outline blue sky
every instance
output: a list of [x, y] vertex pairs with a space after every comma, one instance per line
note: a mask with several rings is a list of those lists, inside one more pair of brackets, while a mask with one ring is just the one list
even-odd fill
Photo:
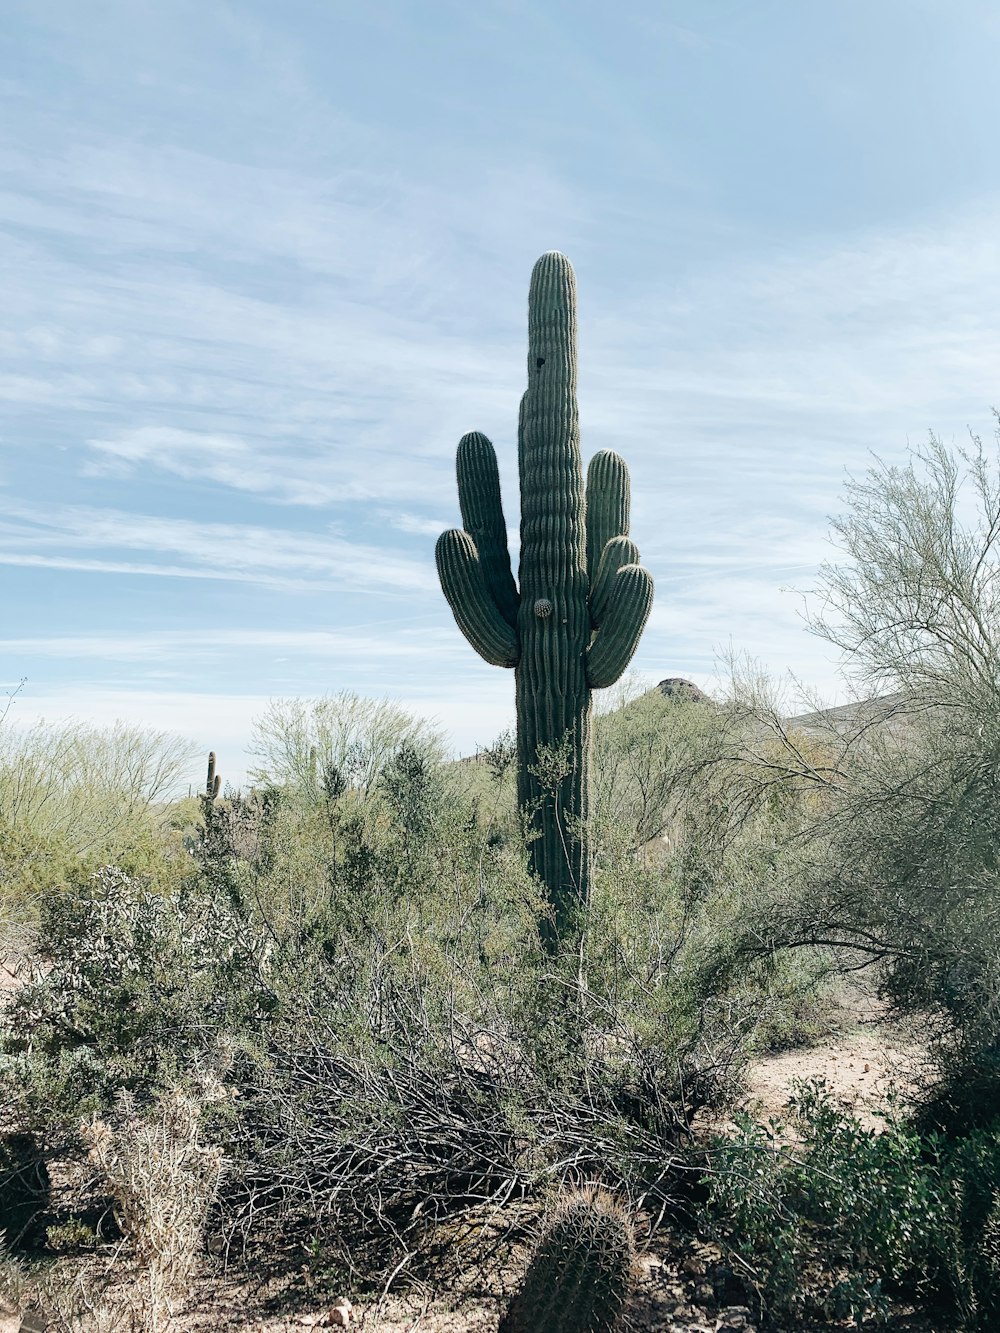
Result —
[[240, 778], [251, 724], [270, 698], [354, 688], [439, 719], [462, 753], [490, 740], [512, 717], [513, 674], [484, 665], [457, 632], [434, 577], [433, 540], [458, 520], [452, 458], [462, 432], [483, 429], [499, 448], [508, 522], [516, 528], [516, 415], [525, 377], [527, 280], [535, 257], [558, 248], [574, 261], [580, 294], [580, 394], [584, 454], [614, 446], [632, 468], [635, 535], [658, 594], [634, 667], [650, 681], [679, 673], [711, 686], [718, 652], [731, 645], [838, 698], [836, 664], [798, 618], [848, 471], [863, 469], [871, 451], [895, 459], [932, 429], [948, 442], [990, 432], [1000, 358], [1000, 12], [989, 0], [701, 0], [613, 5], [592, 0], [501, 0], [476, 6], [441, 0], [201, 0], [6, 0], [0, 44], [0, 681], [27, 679], [15, 716], [144, 721], [217, 749], [225, 777]]

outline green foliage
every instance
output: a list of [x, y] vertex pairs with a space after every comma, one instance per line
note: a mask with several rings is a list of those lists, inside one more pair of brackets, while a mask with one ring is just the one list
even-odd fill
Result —
[[265, 952], [257, 935], [227, 901], [193, 886], [169, 895], [150, 889], [111, 867], [73, 884], [70, 893], [48, 897], [42, 904], [34, 979], [17, 991], [0, 1017], [0, 1086], [10, 1110], [27, 1129], [72, 1122], [80, 1115], [108, 1104], [123, 1089], [144, 1095], [187, 1071], [196, 1058], [212, 1051], [219, 1034], [246, 1035], [268, 1009], [271, 992], [265, 977]]
[[[652, 706], [638, 723], [609, 718], [600, 763], [612, 765], [656, 734], [653, 753], [669, 763], [670, 844], [637, 851], [636, 824], [610, 818], [600, 825], [588, 931], [575, 947], [546, 951], [536, 925], [547, 907], [530, 865], [514, 792], [515, 749], [505, 737], [476, 761], [448, 764], [404, 727], [395, 743], [354, 732], [357, 752], [379, 757], [366, 770], [315, 755], [313, 789], [289, 776], [283, 784], [180, 801], [164, 818], [187, 843], [184, 878], [177, 888], [105, 869], [44, 900], [34, 976], [6, 1012], [0, 1037], [2, 1090], [18, 1127], [42, 1129], [51, 1143], [71, 1146], [79, 1115], [117, 1105], [125, 1092], [144, 1107], [209, 1064], [235, 1094], [206, 1109], [206, 1131], [230, 1162], [217, 1205], [219, 1229], [282, 1246], [307, 1236], [355, 1272], [389, 1273], [411, 1249], [432, 1246], [438, 1225], [522, 1196], [546, 1193], [565, 1163], [659, 1209], [669, 1202], [684, 1175], [682, 1143], [694, 1108], [722, 1095], [769, 1015], [778, 1020], [785, 998], [772, 969], [715, 958], [714, 947], [747, 908], [746, 883], [774, 814], [761, 815], [751, 835], [715, 842], [696, 833], [704, 817], [698, 789], [685, 794], [681, 776], [715, 732], [681, 705]], [[557, 785], [565, 760], [558, 747], [541, 755], [540, 783]], [[614, 789], [629, 808], [622, 763]]]
[[78, 1252], [94, 1249], [100, 1242], [100, 1238], [94, 1228], [78, 1217], [73, 1217], [64, 1222], [51, 1225], [46, 1229], [46, 1247], [56, 1252]]
[[40, 897], [112, 861], [128, 873], [153, 877], [163, 885], [177, 884], [187, 870], [182, 845], [165, 824], [162, 802], [175, 791], [186, 770], [192, 746], [168, 735], [118, 724], [104, 729], [76, 724], [56, 725], [41, 723], [29, 729], [17, 729], [7, 722], [0, 731], [0, 905], [30, 918]]
[[666, 697], [657, 690], [646, 690], [628, 680], [613, 693], [608, 705], [594, 718], [592, 808], [595, 842], [610, 838], [616, 847], [620, 841], [633, 851], [657, 838], [677, 837], [683, 803], [688, 790], [692, 765], [707, 752], [717, 753], [724, 740], [728, 720], [716, 705], [677, 697]]
[[818, 712], [791, 729], [754, 681], [740, 683], [733, 707], [744, 714], [727, 762], [707, 754], [697, 781], [714, 791], [722, 816], [744, 847], [755, 824], [771, 841], [769, 860], [758, 855], [751, 865], [756, 909], [738, 921], [726, 951], [761, 958], [778, 950], [819, 949], [875, 967], [880, 991], [898, 1013], [919, 1019], [931, 1037], [946, 1084], [928, 1121], [962, 1134], [969, 1123], [985, 1124], [1000, 1114], [1000, 961], [995, 946], [1000, 918], [1000, 452], [981, 445], [957, 456], [934, 440], [901, 467], [880, 464], [848, 487], [849, 511], [834, 524], [846, 558], [824, 570], [812, 626], [845, 653], [850, 671], [864, 689], [892, 689], [891, 694], [827, 714]]
[[953, 1311], [963, 1327], [989, 1329], [1000, 1297], [1000, 1251], [997, 1246], [1000, 1211], [1000, 1123], [955, 1142], [921, 1130], [892, 1101], [886, 1107], [884, 1125], [868, 1130], [836, 1104], [821, 1079], [801, 1086], [789, 1106], [794, 1116], [790, 1127], [773, 1120], [764, 1127], [740, 1115], [735, 1136], [715, 1139], [711, 1152], [712, 1190], [707, 1215], [713, 1229], [748, 1265], [764, 1305], [775, 1315], [863, 1319], [888, 1312], [890, 1295], [915, 1299], [927, 1308]]
[[[566, 1161], [661, 1207], [684, 1177], [681, 1144], [691, 1112], [730, 1083], [757, 1029], [777, 1004], [773, 978], [757, 968], [742, 976], [735, 967], [709, 985], [710, 944], [738, 906], [725, 888], [691, 890], [683, 864], [608, 852], [595, 879], [589, 930], [581, 951], [545, 952], [535, 927], [542, 905], [511, 815], [490, 805], [489, 783], [500, 802], [510, 777], [509, 750], [499, 745], [491, 763], [434, 771], [402, 749], [376, 793], [363, 802], [341, 793], [346, 808], [333, 833], [325, 811], [284, 803], [276, 817], [269, 868], [244, 879], [244, 893], [279, 939], [282, 1002], [261, 1060], [241, 1060], [232, 1077], [241, 1091], [222, 1133], [232, 1172], [223, 1185], [222, 1213], [227, 1230], [312, 1236], [345, 1250], [360, 1271], [388, 1271], [442, 1219], [541, 1189]], [[487, 785], [470, 792], [469, 771]]]
[[521, 1285], [500, 1325], [500, 1333], [609, 1333], [620, 1327], [632, 1285], [635, 1248], [632, 1224], [626, 1213], [612, 1198], [594, 1190], [577, 1192], [566, 1199], [542, 1230]]
[[[573, 270], [565, 256], [551, 251], [535, 262], [529, 294], [528, 385], [521, 404], [518, 445], [521, 492], [521, 536], [519, 586], [513, 582], [494, 445], [477, 431], [462, 437], [457, 454], [458, 492], [464, 528], [446, 531], [437, 543], [437, 562], [442, 588], [463, 634], [488, 663], [516, 669], [518, 804], [532, 824], [531, 867], [545, 885], [551, 910], [540, 924], [548, 947], [579, 929], [589, 894], [591, 852], [588, 842], [591, 690], [615, 683], [633, 655], [652, 605], [652, 579], [638, 564], [638, 552], [629, 538], [629, 479], [624, 462], [609, 449], [592, 458], [585, 487], [580, 453], [576, 379], [576, 294]], [[546, 754], [565, 750], [568, 758], [555, 781], [545, 780]]]
[[250, 752], [259, 761], [249, 774], [253, 782], [266, 788], [281, 788], [310, 804], [320, 803], [330, 789], [342, 786], [364, 796], [376, 789], [384, 764], [405, 743], [438, 761], [444, 752], [440, 732], [428, 723], [410, 715], [392, 702], [369, 699], [348, 690], [336, 694], [309, 700], [295, 698], [272, 701], [264, 715], [255, 721]]
[[404, 743], [383, 768], [380, 785], [392, 822], [401, 839], [406, 872], [411, 876], [414, 872], [413, 861], [418, 849], [429, 844], [444, 814], [445, 790], [439, 771], [413, 744]]

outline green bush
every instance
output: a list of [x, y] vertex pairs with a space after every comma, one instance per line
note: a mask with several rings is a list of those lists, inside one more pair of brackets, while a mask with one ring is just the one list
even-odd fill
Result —
[[[297, 962], [261, 1057], [241, 1059], [230, 1076], [239, 1093], [218, 1129], [232, 1168], [223, 1184], [222, 1225], [234, 1234], [355, 1239], [338, 1261], [387, 1272], [401, 1256], [398, 1244], [420, 1247], [441, 1219], [543, 1191], [565, 1163], [660, 1207], [670, 1203], [688, 1173], [683, 1144], [692, 1112], [733, 1084], [761, 1019], [780, 999], [766, 969], [730, 970], [710, 986], [707, 961], [716, 934], [739, 906], [727, 889], [693, 892], [682, 871], [635, 855], [607, 859], [594, 882], [593, 916], [582, 952], [553, 958], [542, 949], [536, 924], [541, 894], [527, 871], [523, 842], [495, 838], [485, 801], [435, 798], [436, 783], [403, 753], [399, 781], [418, 808], [402, 817], [400, 792], [384, 789], [340, 822], [336, 877], [332, 876], [333, 839], [320, 814], [283, 806], [275, 825], [276, 854], [246, 899], [274, 905]], [[285, 895], [286, 840], [300, 870], [291, 883], [312, 885], [299, 909]]]
[[249, 774], [253, 783], [292, 790], [310, 803], [319, 802], [332, 780], [365, 795], [376, 788], [385, 765], [404, 744], [438, 761], [444, 755], [441, 734], [434, 726], [410, 715], [389, 700], [371, 700], [348, 690], [310, 700], [296, 698], [273, 700], [265, 714], [255, 721], [250, 753], [259, 761]]
[[930, 1311], [947, 1312], [968, 1328], [988, 1329], [1000, 1298], [1000, 1123], [955, 1142], [921, 1130], [891, 1101], [880, 1129], [867, 1129], [836, 1105], [821, 1079], [802, 1085], [789, 1105], [794, 1116], [789, 1127], [773, 1120], [763, 1127], [740, 1115], [734, 1137], [714, 1139], [711, 1154], [711, 1198], [705, 1214], [708, 1225], [747, 1266], [763, 1306], [774, 1315], [857, 1320], [888, 1313], [890, 1296], [914, 1300]]
[[[446, 765], [418, 730], [390, 741], [384, 709], [373, 744], [349, 729], [334, 745], [336, 713], [295, 713], [288, 748], [274, 716], [268, 740], [279, 760], [267, 785], [205, 801], [180, 801], [163, 815], [173, 840], [185, 839], [183, 875], [138, 877], [113, 868], [71, 876], [69, 893], [45, 895], [40, 911], [35, 975], [5, 1014], [0, 1032], [0, 1079], [18, 1123], [67, 1144], [80, 1114], [111, 1106], [124, 1091], [144, 1105], [212, 1061], [234, 1094], [207, 1111], [210, 1133], [230, 1161], [217, 1205], [220, 1227], [276, 1249], [294, 1237], [368, 1273], [392, 1271], [408, 1245], [423, 1246], [449, 1217], [548, 1192], [553, 1178], [581, 1172], [659, 1208], [669, 1205], [690, 1174], [683, 1144], [695, 1109], [726, 1096], [750, 1050], [802, 1022], [794, 969], [719, 949], [757, 902], [754, 895], [794, 801], [721, 833], [714, 792], [681, 779], [730, 722], [724, 713], [646, 699], [638, 718], [605, 720], [603, 757], [618, 806], [598, 826], [592, 912], [580, 951], [555, 958], [544, 952], [537, 927], [542, 901], [515, 806], [510, 748], [503, 738], [477, 761]], [[667, 756], [672, 767], [663, 786], [630, 807], [623, 783], [636, 754], [645, 755], [637, 783]], [[647, 849], [642, 838], [661, 796], [667, 802], [671, 841]]]
[[265, 976], [265, 953], [259, 937], [225, 899], [204, 891], [199, 881], [171, 894], [155, 890], [110, 867], [72, 884], [70, 893], [48, 896], [42, 904], [33, 980], [18, 990], [0, 1017], [0, 1085], [8, 1106], [26, 1128], [42, 1128], [108, 1104], [123, 1089], [143, 1095], [185, 1074], [194, 1060], [211, 1052], [219, 1036], [248, 1033], [267, 1009], [272, 995]]
[[35, 920], [40, 900], [109, 864], [167, 887], [176, 887], [188, 870], [180, 835], [171, 826], [166, 801], [173, 796], [185, 773], [194, 747], [180, 739], [119, 723], [107, 728], [42, 723], [20, 730], [7, 719], [0, 729], [0, 912]]

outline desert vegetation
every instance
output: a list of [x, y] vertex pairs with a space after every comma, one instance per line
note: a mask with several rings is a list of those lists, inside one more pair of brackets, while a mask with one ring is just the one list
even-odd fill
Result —
[[[589, 832], [595, 859], [584, 928], [553, 946], [543, 931], [547, 891], [530, 869], [531, 828], [517, 807], [515, 744], [505, 736], [470, 760], [448, 761], [438, 732], [390, 705], [347, 695], [277, 703], [257, 722], [253, 782], [241, 791], [210, 777], [200, 797], [170, 797], [186, 756], [170, 738], [129, 732], [16, 727], [16, 700], [0, 730], [0, 882], [8, 988], [0, 1028], [2, 1273], [11, 1302], [44, 1310], [47, 1327], [193, 1327], [206, 1274], [274, 1279], [278, 1314], [347, 1298], [370, 1328], [397, 1293], [451, 1291], [459, 1311], [472, 1274], [506, 1328], [549, 1326], [525, 1312], [526, 1293], [561, 1291], [560, 1254], [579, 1266], [580, 1328], [617, 1327], [642, 1253], [674, 1254], [688, 1239], [712, 1246], [721, 1266], [701, 1312], [680, 1304], [647, 1327], [709, 1327], [714, 1310], [769, 1328], [876, 1323], [922, 1309], [931, 1327], [989, 1328], [1000, 1288], [1000, 1090], [997, 1007], [998, 685], [995, 545], [1000, 526], [998, 456], [979, 447], [962, 459], [934, 442], [902, 468], [878, 468], [851, 488], [839, 531], [844, 557], [824, 573], [813, 627], [844, 648], [871, 703], [788, 719], [767, 685], [738, 663], [725, 698], [623, 685], [596, 715]], [[820, 1082], [804, 1083], [779, 1121], [731, 1111], [749, 1065], [769, 1050], [810, 1041], [828, 1028], [830, 985], [861, 970], [893, 1016], [920, 1025], [932, 1063], [926, 1086], [886, 1102], [877, 1125], [860, 1122]], [[573, 1245], [551, 1240], [573, 1223]]]
[[[812, 983], [814, 963], [736, 958], [719, 949], [740, 917], [744, 877], [774, 816], [763, 812], [710, 845], [690, 835], [716, 797], [711, 782], [691, 781], [699, 766], [742, 726], [730, 709], [651, 693], [622, 698], [597, 720], [594, 829], [600, 829], [587, 934], [554, 953], [539, 930], [546, 895], [529, 869], [527, 836], [515, 799], [513, 744], [505, 737], [471, 761], [445, 762], [434, 731], [351, 695], [276, 706], [258, 725], [256, 783], [242, 793], [210, 780], [200, 798], [134, 803], [94, 865], [84, 850], [46, 842], [26, 882], [19, 869], [28, 822], [3, 863], [7, 966], [18, 978], [3, 1011], [5, 1273], [12, 1292], [41, 1301], [53, 1321], [135, 1320], [135, 1327], [167, 1327], [196, 1287], [199, 1264], [301, 1269], [362, 1305], [401, 1285], [507, 1262], [563, 1187], [600, 1184], [632, 1218], [685, 1217], [704, 1192], [704, 1149], [692, 1147], [692, 1118], [736, 1085], [741, 1063], [757, 1047], [792, 1038], [786, 996]], [[11, 770], [49, 738], [5, 728]], [[83, 802], [87, 769], [50, 804]]]
[[[529, 301], [528, 388], [520, 410], [521, 584], [512, 579], [493, 446], [475, 431], [458, 446], [462, 522], [438, 542], [439, 575], [460, 629], [488, 662], [514, 668], [518, 728], [467, 760], [448, 760], [442, 734], [394, 705], [350, 694], [278, 701], [256, 723], [249, 783], [224, 784], [225, 756], [211, 755], [200, 795], [176, 796], [192, 756], [172, 737], [125, 728], [18, 727], [15, 697], [0, 722], [0, 939], [6, 982], [0, 1021], [0, 1271], [12, 1307], [42, 1328], [217, 1328], [287, 1318], [388, 1328], [391, 1301], [412, 1293], [451, 1300], [463, 1328], [475, 1293], [488, 1326], [516, 1333], [602, 1333], [645, 1319], [645, 1328], [872, 1326], [910, 1313], [936, 1327], [990, 1328], [1000, 1300], [1000, 798], [1000, 455], [977, 441], [963, 454], [933, 441], [901, 467], [879, 466], [849, 486], [837, 561], [824, 568], [810, 601], [811, 628], [840, 650], [858, 702], [789, 719], [774, 686], [738, 660], [717, 699], [675, 680], [649, 691], [627, 681], [593, 715], [591, 691], [615, 685], [631, 658], [651, 607], [652, 582], [629, 535], [629, 476], [619, 456], [603, 450], [582, 476], [575, 394], [575, 286], [568, 260], [550, 253], [536, 264]], [[801, 1082], [782, 1116], [763, 1119], [736, 1107], [754, 1060], [829, 1032], [834, 988], [861, 972], [889, 1019], [918, 1027], [930, 1066], [924, 1086], [887, 1097], [874, 1124], [851, 1115], [821, 1080]], [[205, 1293], [222, 1274], [239, 1296], [209, 1310]]]

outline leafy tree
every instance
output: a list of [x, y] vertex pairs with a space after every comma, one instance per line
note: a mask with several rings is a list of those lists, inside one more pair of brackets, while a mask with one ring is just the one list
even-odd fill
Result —
[[756, 697], [746, 703], [752, 722], [738, 762], [726, 772], [731, 803], [753, 813], [778, 790], [813, 794], [775, 848], [771, 876], [740, 946], [759, 954], [793, 946], [822, 946], [863, 965], [876, 964], [883, 992], [901, 1012], [929, 1022], [951, 1083], [952, 1123], [969, 1116], [989, 1119], [1000, 1110], [1000, 817], [1000, 449], [990, 451], [976, 438], [968, 451], [950, 451], [934, 438], [900, 467], [879, 463], [847, 488], [848, 510], [833, 524], [844, 558], [825, 565], [810, 626], [845, 654], [845, 667], [860, 691], [876, 692], [876, 699], [809, 718], [794, 732]]
[[408, 744], [434, 758], [441, 758], [444, 743], [439, 729], [388, 701], [367, 698], [348, 690], [310, 700], [293, 698], [272, 701], [266, 713], [255, 722], [250, 752], [259, 762], [248, 774], [255, 783], [291, 787], [312, 802], [320, 802], [334, 789], [338, 796], [346, 786], [365, 794], [376, 787], [383, 768], [402, 744]]

